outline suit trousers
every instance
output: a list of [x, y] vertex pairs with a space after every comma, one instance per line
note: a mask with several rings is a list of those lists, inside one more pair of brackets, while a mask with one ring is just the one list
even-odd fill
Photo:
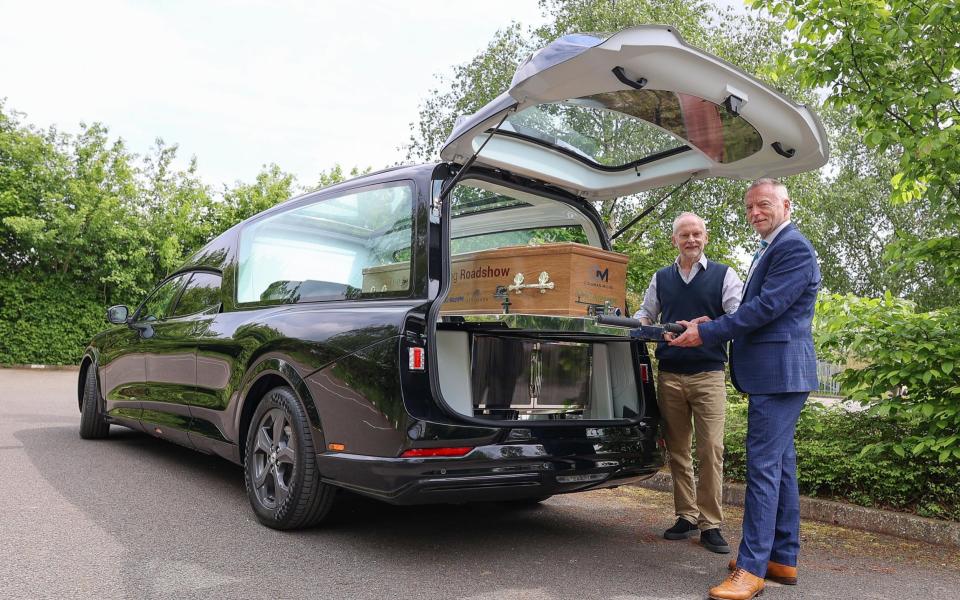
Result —
[[[660, 371], [658, 375], [658, 404], [664, 424], [664, 435], [672, 478], [676, 516], [698, 525], [701, 530], [719, 527], [722, 523], [723, 439], [726, 402], [725, 371], [710, 371], [692, 374], [683, 374]], [[695, 432], [699, 475], [694, 490], [694, 473], [691, 451], [692, 436]]]
[[747, 477], [743, 524], [743, 533], [737, 559], [738, 566], [759, 577], [765, 577], [768, 560], [789, 566], [796, 566], [799, 547], [800, 508], [796, 469], [796, 454], [794, 440], [796, 424], [809, 392], [764, 395], [754, 394], [749, 396], [748, 423], [746, 446]]

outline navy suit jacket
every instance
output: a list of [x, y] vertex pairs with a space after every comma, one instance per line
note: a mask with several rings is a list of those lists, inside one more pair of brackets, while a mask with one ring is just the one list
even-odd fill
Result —
[[703, 344], [708, 346], [731, 340], [730, 359], [731, 377], [736, 388], [746, 394], [772, 394], [814, 391], [818, 387], [816, 358], [812, 336], [812, 321], [817, 293], [821, 280], [815, 252], [811, 244], [791, 222], [781, 231], [759, 259], [744, 292], [743, 300], [736, 313], [721, 316], [713, 321], [700, 324], [698, 328]]

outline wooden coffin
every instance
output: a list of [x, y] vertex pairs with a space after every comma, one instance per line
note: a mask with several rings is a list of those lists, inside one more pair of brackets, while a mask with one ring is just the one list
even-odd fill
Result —
[[[555, 243], [535, 246], [514, 246], [454, 255], [451, 260], [451, 289], [442, 308], [442, 314], [489, 314], [504, 313], [506, 303], [509, 313], [572, 316], [583, 317], [589, 314], [591, 306], [602, 306], [606, 303], [624, 309], [627, 256], [576, 243]], [[363, 289], [396, 289], [394, 280], [400, 273], [408, 277], [408, 267], [404, 264], [373, 267], [363, 270]]]

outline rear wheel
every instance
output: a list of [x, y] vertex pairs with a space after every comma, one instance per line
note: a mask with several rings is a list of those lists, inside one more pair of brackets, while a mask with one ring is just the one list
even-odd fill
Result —
[[84, 439], [102, 439], [108, 437], [110, 425], [106, 420], [101, 407], [100, 396], [96, 374], [96, 365], [91, 363], [88, 367], [85, 375], [84, 388], [81, 409], [80, 437]]
[[248, 496], [256, 516], [262, 524], [275, 529], [293, 529], [311, 526], [321, 521], [329, 511], [335, 495], [335, 488], [321, 482], [309, 423], [293, 391], [288, 387], [278, 387], [267, 393], [255, 411], [247, 437], [245, 451], [245, 480]]

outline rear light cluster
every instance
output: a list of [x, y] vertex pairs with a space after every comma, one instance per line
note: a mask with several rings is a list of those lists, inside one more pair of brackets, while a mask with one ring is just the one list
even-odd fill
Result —
[[403, 452], [399, 457], [406, 458], [433, 457], [460, 457], [465, 455], [471, 451], [474, 447], [440, 447], [438, 448], [419, 448], [409, 449]]
[[640, 364], [639, 367], [641, 381], [644, 383], [648, 383], [650, 380], [649, 367], [645, 364]]
[[425, 370], [425, 349], [421, 347], [411, 347], [409, 350], [409, 369], [412, 371], [421, 371]]

